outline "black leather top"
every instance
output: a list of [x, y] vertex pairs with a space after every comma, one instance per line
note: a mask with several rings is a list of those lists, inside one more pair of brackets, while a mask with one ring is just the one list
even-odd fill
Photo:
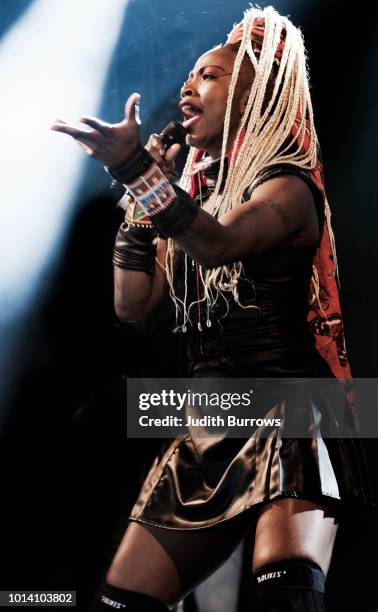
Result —
[[[312, 272], [312, 261], [316, 249], [315, 245], [307, 248], [278, 247], [257, 256], [248, 257], [243, 260], [245, 279], [239, 279], [238, 288], [241, 303], [256, 308], [242, 308], [235, 302], [230, 293], [223, 292], [224, 299], [219, 298], [214, 309], [210, 314], [211, 328], [206, 326], [206, 302], [191, 307], [188, 329], [188, 358], [193, 361], [214, 357], [222, 357], [242, 374], [257, 376], [332, 376], [329, 367], [316, 351], [314, 339], [308, 327], [307, 320], [309, 288]], [[259, 183], [272, 177], [290, 173], [300, 176], [312, 189], [321, 228], [324, 220], [323, 197], [306, 172], [294, 166], [282, 165], [271, 169], [264, 175]], [[194, 262], [188, 257], [188, 305], [195, 298], [197, 281]], [[180, 254], [177, 271], [179, 296], [183, 298], [183, 254]], [[198, 330], [199, 321], [203, 331]]]

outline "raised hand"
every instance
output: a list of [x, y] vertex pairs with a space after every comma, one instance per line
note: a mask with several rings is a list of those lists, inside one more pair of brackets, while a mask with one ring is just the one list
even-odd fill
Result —
[[71, 125], [58, 118], [51, 127], [52, 130], [67, 134], [73, 138], [83, 149], [88, 155], [98, 160], [107, 167], [114, 167], [119, 165], [132, 155], [136, 149], [139, 141], [139, 127], [140, 123], [139, 114], [139, 108], [140, 94], [134, 92], [128, 99], [125, 105], [125, 118], [119, 123], [113, 124], [107, 123], [99, 119], [85, 116], [80, 119], [80, 122], [87, 125], [90, 129], [80, 129]]

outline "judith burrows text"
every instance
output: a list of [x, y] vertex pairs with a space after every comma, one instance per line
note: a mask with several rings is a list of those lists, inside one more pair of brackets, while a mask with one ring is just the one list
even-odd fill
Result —
[[139, 417], [139, 425], [143, 427], [204, 427], [208, 428], [215, 427], [259, 427], [263, 426], [268, 427], [279, 427], [281, 423], [281, 419], [277, 418], [247, 418], [237, 417], [233, 415], [228, 415], [225, 417], [219, 415], [213, 416], [206, 415], [199, 417], [195, 417], [188, 415], [185, 419], [181, 417], [169, 415], [160, 418], [144, 415]]

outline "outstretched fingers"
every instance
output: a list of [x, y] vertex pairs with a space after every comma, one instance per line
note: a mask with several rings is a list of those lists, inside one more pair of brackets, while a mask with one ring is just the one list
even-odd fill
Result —
[[51, 125], [51, 130], [60, 132], [69, 135], [77, 140], [82, 139], [88, 139], [92, 134], [92, 132], [84, 129], [80, 129], [71, 125], [60, 119], [58, 119]]
[[108, 131], [111, 126], [107, 123], [101, 120], [94, 117], [84, 116], [80, 118], [80, 122], [89, 126], [101, 133], [106, 132]]
[[126, 106], [125, 118], [122, 122], [114, 124], [110, 124], [91, 116], [83, 116], [80, 120], [83, 125], [70, 124], [58, 118], [51, 127], [52, 130], [66, 134], [73, 138], [83, 148], [85, 152], [109, 167], [116, 166], [130, 155], [136, 149], [139, 140], [138, 111], [137, 109], [140, 97], [139, 94], [134, 94], [129, 97]]
[[87, 142], [87, 141], [77, 139], [76, 141], [78, 145], [82, 148], [87, 155], [91, 157], [94, 157], [94, 153], [93, 146], [92, 144]]

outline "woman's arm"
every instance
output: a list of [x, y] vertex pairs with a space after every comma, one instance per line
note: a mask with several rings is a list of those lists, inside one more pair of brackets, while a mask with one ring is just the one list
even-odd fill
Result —
[[[81, 121], [86, 127], [80, 129], [59, 119], [54, 122], [52, 129], [69, 135], [81, 146], [88, 155], [100, 161], [108, 167], [116, 166], [127, 158], [137, 148], [139, 139], [139, 94], [132, 94], [126, 102], [124, 119], [116, 124], [109, 124], [93, 117], [82, 117]], [[160, 239], [158, 243], [154, 275], [144, 271], [126, 269], [125, 267], [114, 266], [114, 304], [117, 317], [124, 322], [140, 321], [152, 312], [160, 302], [164, 294], [166, 281], [164, 269], [165, 265], [166, 241]], [[162, 170], [167, 173], [174, 171], [174, 160], [180, 149], [180, 145], [175, 144], [165, 150], [157, 135], [152, 135], [147, 143], [146, 148]]]
[[[167, 282], [165, 271], [165, 262], [167, 247], [167, 242], [159, 238], [157, 246], [154, 275], [139, 271], [128, 270], [114, 265], [114, 307], [118, 319], [125, 322], [136, 322], [142, 320], [153, 312], [163, 298]], [[165, 151], [159, 138], [156, 134], [152, 134], [145, 147], [162, 170], [168, 174], [175, 170], [174, 159], [181, 147], [176, 144]]]
[[239, 260], [248, 255], [261, 253], [280, 245], [309, 246], [315, 243], [319, 237], [319, 225], [313, 197], [310, 189], [302, 179], [293, 175], [286, 175], [268, 180], [256, 188], [250, 200], [236, 207], [218, 220], [203, 210], [199, 210], [193, 222], [183, 231], [174, 238], [175, 242], [196, 261], [207, 268], [213, 268]]
[[151, 275], [146, 272], [129, 270], [114, 266], [114, 306], [116, 315], [121, 321], [128, 322], [136, 322], [142, 320], [152, 312], [162, 300], [165, 290], [166, 285], [165, 266], [165, 261], [167, 242], [159, 239], [156, 257], [155, 274]]

